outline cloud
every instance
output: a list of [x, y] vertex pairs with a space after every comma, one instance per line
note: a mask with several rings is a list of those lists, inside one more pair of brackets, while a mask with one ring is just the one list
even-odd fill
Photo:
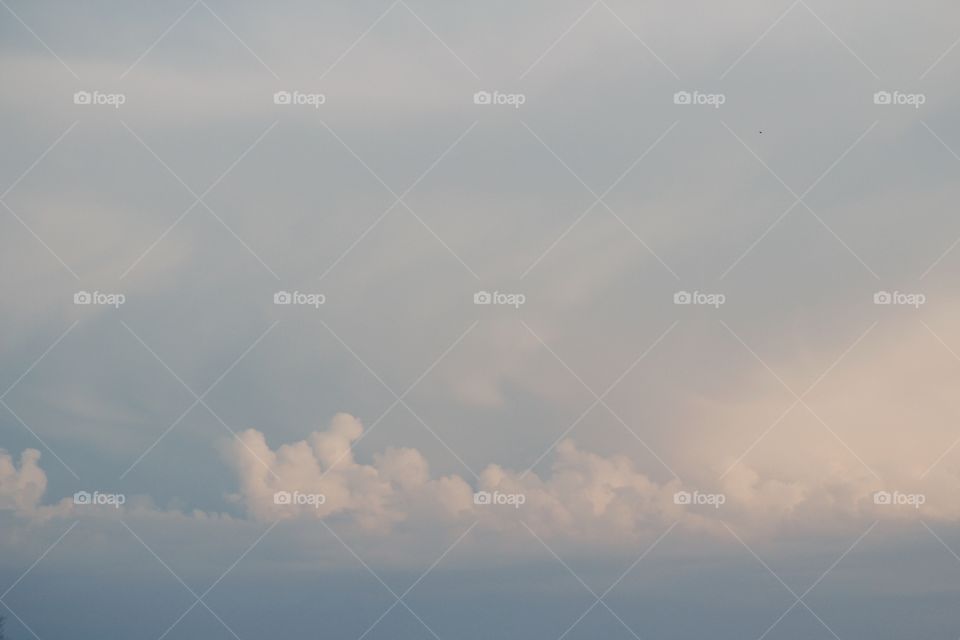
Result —
[[[302, 525], [322, 519], [370, 542], [389, 537], [408, 552], [431, 536], [452, 535], [475, 523], [500, 552], [527, 535], [525, 524], [543, 537], [589, 549], [626, 548], [650, 540], [677, 521], [685, 528], [725, 536], [724, 522], [750, 537], [772, 539], [793, 532], [816, 536], [863, 529], [874, 520], [923, 520], [951, 523], [960, 519], [953, 493], [959, 477], [953, 452], [956, 410], [951, 400], [960, 370], [940, 340], [953, 344], [956, 312], [941, 310], [925, 318], [929, 329], [912, 329], [912, 321], [892, 319], [867, 337], [829, 372], [800, 405], [786, 411], [793, 401], [789, 394], [771, 392], [762, 382], [772, 374], [761, 364], [744, 369], [713, 399], [679, 399], [684, 410], [676, 415], [675, 436], [656, 440], [656, 449], [679, 476], [664, 478], [659, 465], [610, 450], [609, 444], [592, 434], [561, 440], [547, 458], [548, 471], [526, 472], [501, 464], [489, 464], [474, 478], [455, 474], [435, 475], [425, 454], [413, 447], [390, 447], [361, 462], [353, 449], [365, 434], [360, 419], [345, 413], [336, 414], [326, 427], [299, 440], [270, 446], [265, 432], [250, 428], [222, 445], [223, 458], [236, 478], [236, 491], [226, 497], [241, 509], [250, 523], [284, 520]], [[158, 509], [148, 496], [130, 497], [122, 507], [77, 507], [69, 497], [45, 504], [47, 481], [38, 450], [26, 449], [19, 458], [0, 450], [0, 508], [26, 523], [61, 518], [166, 517], [176, 527], [196, 518], [229, 517], [216, 513]], [[803, 353], [782, 356], [770, 363], [784, 381], [800, 389], [838, 356], [834, 350], [805, 348]], [[923, 498], [921, 506], [875, 504], [874, 493], [880, 491]], [[678, 491], [701, 497], [707, 504], [676, 504]], [[490, 494], [492, 504], [476, 504], [476, 493]], [[715, 508], [709, 496], [723, 496], [723, 504]]]
[[[251, 428], [225, 447], [225, 457], [237, 474], [241, 491], [233, 498], [258, 520], [329, 519], [356, 526], [368, 535], [388, 535], [400, 528], [410, 530], [461, 529], [472, 522], [508, 538], [528, 525], [545, 537], [603, 547], [629, 545], [649, 539], [676, 521], [693, 528], [725, 535], [722, 521], [733, 521], [759, 536], [800, 528], [829, 532], [878, 518], [917, 516], [918, 511], [873, 504], [873, 493], [886, 485], [856, 467], [857, 462], [819, 466], [818, 456], [811, 455], [804, 472], [800, 463], [787, 474], [773, 473], [766, 464], [753, 466], [741, 461], [727, 475], [705, 486], [691, 486], [678, 479], [656, 482], [626, 455], [605, 456], [582, 449], [572, 438], [561, 441], [556, 447], [550, 472], [542, 477], [534, 472], [522, 473], [492, 463], [481, 472], [475, 486], [457, 474], [432, 478], [427, 460], [416, 448], [391, 448], [374, 456], [370, 465], [357, 462], [350, 447], [362, 437], [363, 427], [355, 417], [342, 413], [335, 416], [326, 430], [314, 432], [307, 439], [270, 449], [262, 433]], [[923, 512], [928, 517], [954, 520], [960, 514], [942, 504]], [[691, 505], [677, 504], [677, 492], [686, 492], [708, 502]], [[475, 491], [492, 495], [493, 504], [475, 504]], [[720, 509], [710, 503], [711, 496], [722, 496]], [[293, 496], [289, 501], [276, 502], [278, 493]], [[323, 496], [312, 501], [306, 496]]]
[[[654, 529], [684, 516], [682, 508], [673, 503], [673, 494], [681, 488], [677, 480], [657, 485], [625, 456], [605, 457], [579, 449], [572, 439], [559, 443], [549, 480], [532, 473], [519, 473], [492, 463], [480, 473], [476, 488], [458, 474], [431, 478], [428, 462], [417, 449], [393, 447], [373, 456], [372, 464], [357, 463], [350, 448], [361, 436], [364, 428], [355, 417], [340, 413], [333, 418], [327, 430], [313, 433], [307, 439], [270, 449], [262, 433], [251, 428], [226, 446], [226, 459], [238, 474], [240, 493], [235, 497], [252, 517], [263, 520], [337, 518], [351, 522], [367, 532], [387, 533], [398, 527], [431, 529], [442, 528], [458, 529], [476, 520], [483, 528], [504, 533], [522, 531], [521, 519], [535, 527], [544, 536], [599, 542], [638, 540]], [[492, 495], [493, 504], [475, 504], [475, 491]], [[291, 495], [291, 503], [277, 503], [277, 494]], [[318, 501], [305, 496], [324, 496]], [[295, 495], [304, 496], [298, 505]]]
[[29, 515], [35, 511], [46, 490], [47, 484], [46, 475], [39, 465], [40, 452], [34, 449], [25, 449], [20, 456], [20, 463], [18, 468], [12, 456], [4, 450], [0, 448], [0, 510], [12, 510], [20, 514]]
[[[385, 531], [409, 517], [406, 507], [414, 503], [439, 508], [447, 518], [472, 502], [472, 490], [462, 479], [453, 477], [430, 481], [427, 461], [414, 449], [389, 449], [376, 456], [372, 465], [359, 464], [355, 459], [351, 447], [363, 434], [362, 424], [352, 416], [342, 413], [334, 416], [327, 430], [315, 432], [306, 439], [271, 450], [261, 432], [251, 429], [244, 432], [226, 446], [226, 458], [238, 475], [241, 493], [236, 497], [254, 518], [269, 520], [302, 517], [325, 518], [329, 516], [348, 516], [364, 529]], [[308, 503], [278, 504], [274, 496], [279, 492], [323, 497]]]

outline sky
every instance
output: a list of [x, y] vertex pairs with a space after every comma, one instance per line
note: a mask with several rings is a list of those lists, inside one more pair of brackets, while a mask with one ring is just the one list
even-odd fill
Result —
[[947, 1], [829, 3], [822, 0], [634, 3], [618, 0], [282, 2], [183, 0], [164, 3], [0, 0], [0, 140], [0, 532], [0, 615], [14, 640], [331, 638], [344, 640], [658, 638], [885, 640], [960, 638], [960, 293], [960, 120], [960, 7]]

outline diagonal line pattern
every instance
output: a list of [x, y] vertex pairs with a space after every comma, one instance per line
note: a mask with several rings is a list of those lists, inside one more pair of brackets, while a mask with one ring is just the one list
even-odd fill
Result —
[[380, 16], [366, 29], [334, 60], [319, 77], [321, 81], [340, 64], [344, 58], [356, 48], [398, 5], [402, 5], [415, 20], [426, 29], [428, 33], [456, 59], [458, 63], [466, 69], [475, 79], [480, 80], [479, 76], [412, 8], [402, 0], [394, 0]]
[[438, 640], [439, 636], [433, 630], [404, 600], [407, 595], [442, 562], [445, 557], [469, 534], [478, 523], [477, 520], [467, 528], [403, 593], [399, 595], [371, 568], [353, 548], [348, 545], [337, 532], [323, 520], [320, 521], [328, 531], [396, 600], [362, 633], [358, 640], [362, 640], [399, 604], [403, 605], [406, 610], [415, 618]]
[[960, 38], [959, 38], [945, 50], [943, 54], [936, 59], [921, 75], [918, 79], [923, 80], [960, 44]]
[[9, 594], [27, 575], [31, 573], [36, 566], [76, 527], [79, 521], [75, 521], [50, 545], [44, 551], [0, 596], [0, 602], [35, 639], [40, 640], [39, 636], [35, 632], [7, 603], [5, 599]]
[[80, 76], [57, 54], [54, 51], [27, 23], [23, 21], [19, 15], [3, 0], [0, 0], [0, 4], [48, 51], [75, 79], [80, 80]]
[[0, 403], [16, 420], [21, 425], [42, 445], [44, 449], [54, 457], [76, 480], [80, 479], [76, 472], [28, 425], [5, 401], [6, 396], [52, 351], [76, 326], [80, 322], [77, 320], [72, 323], [10, 386], [0, 395]]
[[79, 124], [79, 120], [74, 122], [49, 145], [27, 168], [0, 196], [0, 200], [4, 200], [15, 187], [40, 164], [47, 155]]
[[[521, 123], [534, 138], [590, 193], [595, 200], [594, 205], [591, 205], [591, 209], [598, 203], [603, 205], [606, 210], [659, 262], [678, 282], [680, 278], [676, 273], [607, 203], [604, 198], [616, 183], [605, 191], [603, 195], [598, 195], [558, 154], [525, 122], [521, 120]], [[677, 123], [675, 122], [652, 146], [656, 146]]]
[[880, 76], [854, 51], [850, 45], [835, 32], [808, 4], [803, 0], [799, 0], [799, 2], [834, 38], [862, 65], [875, 79], [880, 80]]
[[832, 572], [849, 553], [877, 526], [878, 521], [875, 522], [853, 542], [831, 565], [827, 570], [822, 573], [806, 591], [799, 595], [729, 526], [726, 522], [721, 522], [724, 526], [737, 541], [796, 599], [790, 606], [757, 640], [762, 640], [800, 603], [835, 639], [840, 640], [839, 636], [824, 621], [804, 600], [807, 596], [828, 574]]
[[804, 400], [837, 365], [876, 327], [879, 321], [873, 323], [801, 394], [797, 394], [764, 360], [723, 321], [719, 321], [733, 337], [794, 397], [794, 402], [738, 457], [720, 477], [722, 480], [734, 468], [798, 405], [803, 405], [814, 418], [824, 426], [830, 434], [876, 478], [881, 479], [879, 475], [852, 449], [845, 442]]
[[609, 5], [605, 0], [600, 0], [600, 3], [607, 11], [611, 15], [646, 49], [649, 54], [677, 80], [681, 80], [679, 76], [625, 21]]
[[7, 604], [5, 601], [0, 600], [0, 602], [19, 623], [23, 627], [37, 640], [41, 640], [37, 633], [12, 609]]
[[[527, 275], [579, 222], [598, 205], [603, 205], [613, 217], [640, 242], [677, 280], [679, 277], [629, 226], [603, 199], [676, 125], [676, 122], [606, 190], [598, 196], [526, 123], [523, 124], [528, 130], [581, 184], [596, 200], [547, 250], [525, 271], [522, 277]], [[389, 186], [323, 122], [323, 125], [381, 183], [396, 200], [321, 276], [322, 279], [398, 205], [402, 206], [476, 278], [480, 278], [404, 201], [404, 198], [476, 125], [476, 121], [408, 189], [399, 195]], [[199, 196], [124, 123], [122, 124], [190, 193], [197, 200], [133, 263], [121, 277], [126, 276], [197, 205], [203, 205], [276, 278], [279, 278], [267, 264], [215, 213], [203, 199], [277, 124], [275, 121], [210, 187]], [[120, 322], [141, 344], [196, 400], [187, 410], [121, 477], [133, 469], [139, 461], [155, 447], [186, 414], [199, 404], [203, 406], [236, 437], [239, 436], [209, 406], [203, 399], [278, 324], [275, 322], [218, 378], [199, 396], [124, 322]], [[607, 404], [604, 399], [678, 323], [675, 322], [605, 391], [599, 395], [523, 321], [525, 327], [574, 378], [576, 378], [594, 397], [594, 401], [584, 413], [564, 434], [565, 436], [585, 415], [600, 403], [629, 431], [676, 477], [676, 475]], [[855, 257], [874, 277], [879, 278], [862, 259], [807, 205], [803, 198], [876, 126], [876, 122], [812, 185], [799, 196], [748, 147], [748, 150], [778, 180], [796, 200], [789, 209], [720, 277], [723, 278], [787, 215], [800, 204]], [[377, 423], [398, 404], [402, 405], [427, 429], [469, 470], [469, 468], [409, 406], [403, 399], [420, 383], [441, 360], [456, 347], [477, 324], [475, 321], [429, 368], [406, 389], [400, 396], [373, 371], [326, 323], [321, 322], [336, 339], [357, 360], [395, 397], [388, 410], [363, 433], [361, 440]], [[203, 605], [234, 637], [240, 638], [203, 600], [222, 579], [255, 548], [264, 537], [279, 523], [275, 522], [205, 591], [199, 596], [124, 521], [123, 524], [130, 532], [194, 596], [195, 602], [160, 638], [170, 633], [177, 623], [198, 605]], [[403, 600], [446, 556], [476, 525], [476, 521], [400, 596], [392, 589], [325, 522], [321, 521], [330, 532], [397, 599], [384, 614], [360, 638], [365, 637], [389, 611], [401, 604], [435, 637], [438, 635]], [[617, 580], [616, 582], [599, 596], [525, 522], [524, 525], [533, 536], [597, 599], [584, 614], [561, 637], [565, 637], [583, 617], [599, 604], [604, 606], [634, 637], [638, 637], [603, 600], [620, 582], [678, 523], [672, 525]], [[790, 608], [764, 634], [765, 637], [782, 618], [800, 604], [819, 620], [835, 638], [837, 636], [803, 600], [876, 526], [876, 522], [865, 532], [803, 594], [798, 595], [728, 526], [724, 523], [732, 535], [796, 598]], [[810, 411], [839, 440], [839, 436], [803, 400], [817, 384], [876, 326], [876, 322], [849, 348], [803, 394], [798, 395], [761, 358], [726, 325], [721, 321], [730, 333], [793, 395], [795, 401], [787, 411], [800, 404]], [[479, 76], [403, 0], [395, 0], [379, 18], [321, 75], [321, 79], [336, 67], [399, 3], [477, 79]], [[248, 50], [276, 78], [280, 77], [203, 0], [197, 0], [167, 28], [155, 42], [124, 73], [121, 78], [126, 77], [199, 3]], [[604, 0], [596, 0], [520, 77], [528, 75], [557, 46], [558, 43], [580, 24], [580, 23], [599, 3], [641, 43], [646, 50], [675, 77], [679, 76], [617, 15]], [[773, 30], [799, 3], [875, 77], [880, 78], [803, 0], [795, 0], [781, 17], [762, 34], [720, 77], [723, 78]], [[79, 277], [27, 226], [26, 223], [2, 200], [46, 155], [77, 123], [76, 122], [0, 196], [0, 202], [78, 281]], [[3, 398], [78, 324], [75, 321], [0, 397], [0, 403], [52, 453], [72, 473], [74, 472], [10, 409]], [[78, 524], [75, 521], [0, 597], [0, 602], [10, 609], [2, 599]], [[78, 77], [3, 0], [0, 3], [72, 74]], [[960, 557], [925, 523], [922, 524], [960, 562]], [[960, 242], [960, 238], [923, 275], [933, 269]], [[956, 42], [921, 77], [926, 76], [960, 41]], [[924, 122], [924, 125], [956, 157], [960, 158]], [[757, 443], [755, 443], [734, 463], [735, 466]], [[956, 357], [956, 355], [937, 335], [937, 339]], [[728, 126], [728, 129], [746, 147], [742, 140]], [[555, 443], [544, 453], [544, 457], [555, 445]], [[35, 636], [37, 635], [28, 627], [24, 626]], [[19, 617], [11, 610], [11, 612], [19, 620]], [[761, 439], [770, 428], [761, 435]], [[866, 466], [858, 456], [857, 459]]]
[[26, 223], [20, 215], [9, 206], [5, 199], [22, 180], [33, 171], [54, 148], [78, 125], [80, 121], [75, 121], [52, 142], [27, 168], [0, 196], [0, 203], [66, 270], [79, 282], [80, 278], [74, 270]]
[[479, 75], [438, 35], [405, 1], [399, 0], [399, 2], [427, 31], [454, 57], [475, 79], [480, 80]]
[[1, 401], [45, 358], [78, 324], [80, 320], [76, 320], [49, 345], [42, 353], [0, 396]]
[[173, 631], [173, 629], [199, 604], [207, 605], [202, 600], [244, 559], [279, 523], [279, 521], [275, 521], [231, 564], [223, 574], [219, 577], [201, 594], [197, 596], [191, 592], [194, 596], [195, 600], [164, 632], [157, 640], [162, 640]]
[[196, 0], [175, 19], [160, 35], [120, 76], [121, 81], [132, 72], [148, 54], [152, 51], [167, 37], [169, 33], [200, 5], [218, 22], [223, 26], [230, 35], [256, 59], [258, 63], [266, 69], [275, 79], [281, 80], [277, 74], [217, 13], [203, 0]]
[[768, 164], [733, 131], [726, 123], [721, 121], [723, 125], [754, 158], [796, 199], [720, 276], [720, 280], [724, 280], [742, 260], [747, 257], [760, 242], [798, 205], [802, 204], [813, 217], [836, 238], [849, 253], [876, 279], [881, 280], [873, 269], [818, 215], [804, 200], [808, 194], [841, 163], [880, 122], [876, 121], [865, 131], [804, 191], [799, 195], [775, 172], [770, 168]]
[[936, 533], [927, 523], [921, 520], [921, 523], [926, 529], [959, 563], [960, 561], [960, 556], [943, 540], [941, 536]]
[[198, 0], [201, 5], [251, 54], [275, 79], [280, 80], [280, 78], [277, 74], [233, 29], [225, 22], [222, 19], [204, 0]]
[[521, 280], [525, 278], [570, 232], [605, 198], [649, 153], [653, 151], [666, 136], [678, 125], [680, 121], [675, 121], [615, 180], [612, 184], [608, 186], [580, 216], [539, 256], [527, 268], [520, 276]]
[[475, 321], [468, 329], [461, 334], [453, 344], [449, 347], [430, 365], [426, 371], [413, 382], [402, 394], [398, 395], [337, 333], [326, 323], [320, 320], [321, 323], [334, 338], [395, 398], [394, 402], [386, 409], [384, 413], [361, 434], [321, 476], [322, 478], [353, 450], [391, 411], [397, 404], [401, 405], [469, 472], [478, 480], [479, 476], [406, 402], [404, 398], [427, 375], [476, 327], [479, 321]]
[[475, 120], [429, 167], [404, 191], [398, 195], [352, 148], [330, 127], [321, 120], [322, 124], [339, 143], [383, 186], [395, 201], [320, 275], [319, 280], [323, 280], [342, 260], [346, 258], [363, 239], [380, 224], [387, 215], [399, 204], [403, 206], [475, 279], [481, 280], [477, 274], [403, 199], [455, 148], [479, 124]]
[[0, 602], [39, 564], [77, 525], [80, 521], [75, 521], [32, 563], [0, 596]]
[[4, 207], [46, 250], [52, 256], [78, 281], [80, 280], [79, 275], [47, 244], [5, 201], [0, 200], [0, 202]]
[[29, 426], [4, 400], [0, 399], [0, 404], [13, 416], [15, 420], [29, 432], [41, 445], [49, 453], [76, 479], [80, 479], [78, 475], [36, 432], [36, 431]]
[[800, 4], [800, 0], [795, 0], [763, 33], [739, 56], [731, 64], [720, 76], [720, 80], [724, 80], [729, 73], [750, 53], [759, 45], [761, 41], [765, 39], [768, 34]]
[[219, 578], [202, 595], [198, 595], [130, 526], [124, 520], [119, 521], [131, 534], [193, 597], [195, 601], [183, 615], [157, 639], [161, 640], [168, 635], [177, 624], [198, 604], [202, 605], [236, 640], [241, 640], [239, 636], [204, 600], [211, 590], [247, 556], [273, 529], [279, 522], [274, 522]]
[[720, 79], [723, 80], [733, 69], [737, 67], [744, 58], [755, 49], [757, 45], [799, 5], [801, 6], [818, 22], [877, 80], [881, 79], [874, 71], [850, 46], [847, 42], [843, 39], [803, 0], [795, 0], [739, 57], [721, 74]]
[[355, 48], [365, 39], [368, 35], [400, 2], [400, 0], [394, 0], [382, 14], [356, 39], [335, 59], [319, 77], [321, 81]]
[[[242, 443], [242, 439], [204, 402], [204, 398], [268, 335], [279, 323], [277, 319], [214, 381], [203, 393], [198, 396], [178, 376], [174, 375], [196, 399], [121, 475], [120, 479], [125, 478], [163, 439], [198, 405], [202, 404], [236, 439]], [[131, 334], [172, 373], [171, 369], [132, 331], [129, 326], [124, 323], [124, 325]], [[277, 477], [275, 473], [264, 461], [254, 454], [254, 457], [264, 465], [270, 473]]]
[[545, 349], [596, 399], [519, 477], [523, 478], [529, 474], [536, 465], [558, 445], [597, 405], [601, 405], [631, 434], [638, 440], [641, 444], [673, 477], [679, 480], [679, 477], [673, 469], [605, 402], [605, 398], [680, 322], [676, 321], [655, 340], [602, 394], [597, 395], [590, 386], [585, 383], [536, 332], [525, 323], [521, 321], [524, 326]]
[[603, 0], [595, 0], [567, 29], [562, 32], [534, 62], [530, 64], [518, 79], [524, 80], [543, 60], [550, 53], [591, 13], [595, 10], [598, 5], [602, 6], [634, 39], [638, 41], [647, 52], [665, 69], [676, 79], [680, 79], [676, 73], [621, 17]]
[[200, 0], [195, 0], [170, 26], [165, 29], [157, 39], [120, 75], [120, 80], [123, 80], [158, 44], [190, 13], [200, 4]]
[[[121, 323], [127, 330], [194, 398], [196, 402], [189, 408], [191, 409], [198, 404], [202, 406], [257, 460], [277, 479], [279, 478], [272, 468], [255, 453], [246, 443], [209, 405], [204, 399], [209, 390], [201, 396], [197, 395], [189, 385], [177, 374], [172, 369], [135, 331], [125, 322], [121, 320]], [[226, 374], [225, 372], [218, 380], [214, 382], [214, 387]]]
[[595, 0], [571, 25], [556, 38], [553, 42], [518, 78], [522, 80], [537, 67], [544, 58], [564, 39], [600, 4], [601, 0]]
[[605, 601], [606, 596], [670, 533], [678, 525], [677, 521], [670, 525], [602, 594], [598, 595], [531, 527], [526, 522], [520, 521], [523, 526], [596, 600], [559, 636], [558, 640], [562, 640], [600, 603], [635, 639], [640, 640], [640, 638], [636, 633]]
[[129, 273], [200, 203], [275, 279], [279, 281], [280, 277], [276, 273], [203, 199], [278, 125], [279, 121], [273, 122], [204, 192], [198, 195], [150, 146], [125, 123], [121, 121], [122, 126], [191, 194], [195, 200], [119, 277], [122, 281]]

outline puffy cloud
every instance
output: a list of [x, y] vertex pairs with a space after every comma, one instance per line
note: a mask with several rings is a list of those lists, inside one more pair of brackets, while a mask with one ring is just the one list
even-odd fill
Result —
[[[262, 433], [250, 429], [226, 447], [226, 457], [239, 476], [240, 494], [235, 497], [254, 518], [264, 520], [334, 517], [374, 534], [388, 534], [398, 527], [457, 530], [476, 520], [483, 528], [508, 536], [522, 531], [525, 523], [545, 537], [598, 545], [630, 545], [658, 534], [675, 521], [703, 531], [724, 532], [723, 521], [735, 522], [757, 535], [801, 528], [831, 530], [865, 520], [919, 515], [919, 511], [874, 504], [873, 494], [885, 485], [854, 465], [811, 466], [807, 473], [774, 474], [765, 466], [753, 467], [743, 461], [709, 486], [688, 486], [678, 479], [656, 482], [625, 455], [603, 456], [583, 449], [570, 439], [559, 442], [549, 474], [521, 473], [492, 463], [481, 472], [475, 487], [458, 475], [431, 478], [428, 462], [417, 449], [392, 448], [373, 456], [372, 464], [357, 463], [350, 448], [364, 433], [359, 420], [347, 414], [337, 414], [326, 431], [317, 431], [304, 440], [270, 449]], [[676, 504], [677, 492], [686, 492], [708, 501], [722, 495], [720, 509], [708, 504]], [[940, 507], [923, 512], [925, 516], [952, 519], [958, 514]], [[491, 504], [475, 504], [475, 492], [489, 495]]]
[[29, 514], [35, 511], [46, 490], [47, 484], [46, 475], [39, 465], [40, 452], [34, 449], [27, 449], [22, 452], [18, 469], [13, 457], [4, 450], [0, 448], [0, 510], [13, 510], [22, 514]]
[[[459, 531], [476, 520], [482, 529], [505, 536], [524, 533], [524, 522], [543, 536], [607, 547], [650, 538], [678, 520], [688, 527], [724, 534], [723, 521], [757, 537], [794, 531], [830, 533], [861, 528], [874, 520], [924, 519], [956, 522], [960, 516], [954, 493], [960, 481], [954, 444], [956, 411], [952, 392], [960, 378], [956, 361], [940, 342], [959, 343], [947, 332], [955, 315], [928, 317], [928, 328], [918, 329], [910, 322], [889, 322], [851, 351], [805, 399], [806, 404], [785, 412], [793, 401], [788, 394], [754, 393], [771, 374], [761, 365], [730, 381], [729, 392], [711, 402], [689, 402], [678, 417], [677, 438], [659, 441], [658, 450], [683, 479], [660, 479], [628, 455], [602, 455], [570, 439], [557, 443], [548, 473], [521, 472], [496, 464], [487, 465], [476, 480], [455, 475], [433, 476], [426, 457], [415, 448], [388, 448], [361, 464], [352, 450], [364, 434], [363, 424], [350, 414], [336, 414], [328, 426], [296, 442], [270, 447], [263, 432], [249, 429], [224, 445], [224, 458], [236, 474], [238, 490], [232, 497], [254, 521], [325, 519], [356, 528], [358, 535], [376, 536], [431, 531]], [[42, 502], [47, 483], [36, 450], [25, 450], [17, 463], [7, 452], [0, 452], [0, 507], [32, 520], [80, 513], [68, 499], [47, 507]], [[838, 355], [824, 351], [773, 363], [780, 376], [798, 388]], [[675, 504], [674, 495], [681, 491], [724, 495], [723, 506]], [[901, 497], [922, 496], [922, 506], [875, 504], [873, 493], [884, 490]], [[495, 504], [475, 504], [475, 492], [487, 492]], [[152, 510], [152, 505], [131, 500], [123, 509]], [[291, 505], [276, 498], [289, 493]], [[781, 413], [783, 418], [760, 438]]]
[[427, 461], [414, 449], [389, 449], [376, 456], [372, 465], [359, 464], [355, 459], [351, 447], [363, 434], [363, 426], [354, 416], [342, 413], [334, 416], [327, 430], [313, 433], [306, 440], [282, 445], [275, 451], [268, 446], [262, 433], [250, 428], [226, 446], [226, 459], [236, 470], [240, 483], [240, 500], [254, 518], [271, 520], [298, 517], [348, 516], [365, 529], [385, 531], [408, 517], [408, 508], [415, 504], [430, 509], [438, 508], [446, 516], [452, 516], [472, 501], [472, 490], [462, 479], [450, 477], [430, 481]]

